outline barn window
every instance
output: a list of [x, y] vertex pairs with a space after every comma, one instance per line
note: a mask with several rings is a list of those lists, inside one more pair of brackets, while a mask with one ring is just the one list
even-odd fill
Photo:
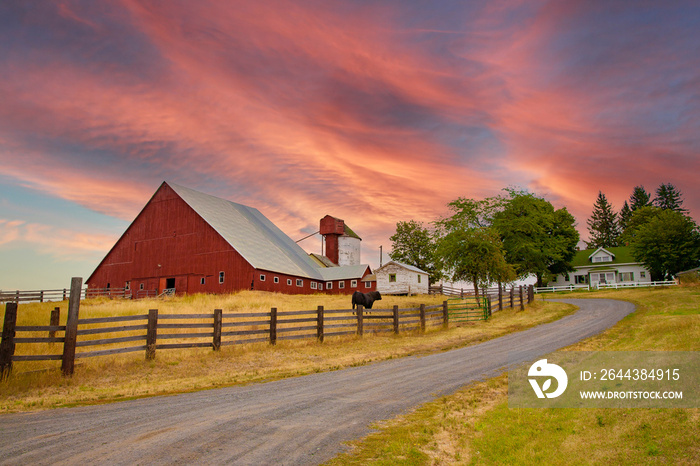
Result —
[[144, 289], [144, 283], [140, 283], [139, 289], [142, 290]]
[[352, 280], [351, 282], [351, 286], [352, 288], [356, 288], [357, 286], [357, 280]]
[[205, 277], [201, 277], [200, 281], [200, 285], [205, 285]]
[[339, 281], [338, 286], [339, 284], [339, 289], [344, 289], [345, 287], [345, 282], [343, 281]]
[[223, 284], [224, 282], [224, 273], [222, 270], [219, 274], [219, 284]]
[[125, 286], [125, 290], [130, 290], [130, 281], [126, 281]]
[[297, 279], [296, 282], [296, 286], [299, 287], [303, 287], [303, 280], [301, 279]]
[[420, 283], [421, 283], [421, 276], [419, 273], [417, 276], [417, 282]]
[[310, 281], [310, 288], [313, 289], [317, 289], [317, 283], [312, 281], [311, 283]]
[[365, 288], [370, 288], [372, 287], [372, 283], [370, 281], [366, 281], [368, 282], [365, 282]]
[[262, 282], [266, 280], [266, 276], [264, 274], [260, 274], [260, 281]]
[[323, 283], [319, 283], [318, 286], [318, 288], [321, 292], [323, 289], [323, 285], [324, 287]]
[[389, 274], [389, 282], [396, 282], [396, 278], [397, 279], [395, 272], [394, 274]]
[[290, 286], [292, 285], [292, 281], [291, 279], [287, 279], [287, 285]]
[[273, 280], [274, 283], [277, 284], [278, 284], [280, 280], [279, 281], [279, 277], [274, 277]]
[[329, 290], [333, 288], [333, 286], [332, 282], [326, 282], [326, 289]]

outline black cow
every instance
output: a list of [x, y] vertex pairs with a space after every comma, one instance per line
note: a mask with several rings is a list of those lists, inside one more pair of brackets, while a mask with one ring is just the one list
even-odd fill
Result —
[[367, 293], [362, 293], [358, 291], [355, 291], [352, 296], [352, 309], [355, 309], [356, 305], [362, 305], [366, 309], [372, 309], [373, 302], [382, 299], [381, 295], [379, 291], [374, 291]]

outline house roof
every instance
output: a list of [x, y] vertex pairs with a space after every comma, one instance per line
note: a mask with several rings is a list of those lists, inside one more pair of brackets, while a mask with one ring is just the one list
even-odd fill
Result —
[[323, 268], [296, 243], [269, 220], [257, 209], [206, 194], [172, 183], [166, 183], [199, 215], [249, 263], [257, 269], [320, 280], [330, 280], [356, 278], [361, 277], [368, 266]]
[[[626, 247], [613, 247], [593, 249], [583, 250], [577, 252], [572, 261], [572, 266], [575, 267], [603, 266], [610, 266], [611, 264], [638, 263], [634, 258], [630, 247]], [[599, 250], [603, 250], [609, 253], [613, 256], [613, 260], [610, 262], [603, 262], [593, 263], [590, 258]]]
[[428, 275], [428, 272], [424, 271], [421, 269], [417, 267], [395, 261], [389, 261], [389, 262], [385, 264], [381, 267], [375, 271], [375, 274], [385, 268], [392, 264], [393, 264], [406, 269], [414, 272]]

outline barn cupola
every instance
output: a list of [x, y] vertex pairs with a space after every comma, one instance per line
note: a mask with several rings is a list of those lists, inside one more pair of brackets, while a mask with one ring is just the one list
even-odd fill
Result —
[[338, 219], [329, 215], [327, 215], [320, 220], [320, 234], [323, 236], [325, 244], [325, 256], [336, 265], [344, 266], [360, 265], [361, 257], [361, 238], [356, 234], [346, 225], [342, 219]]

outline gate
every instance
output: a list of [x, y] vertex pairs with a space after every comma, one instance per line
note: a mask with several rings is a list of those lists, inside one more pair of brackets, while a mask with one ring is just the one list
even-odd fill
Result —
[[473, 297], [457, 298], [450, 298], [448, 301], [449, 322], [465, 322], [487, 320], [489, 316], [488, 305], [487, 300], [482, 297]]

